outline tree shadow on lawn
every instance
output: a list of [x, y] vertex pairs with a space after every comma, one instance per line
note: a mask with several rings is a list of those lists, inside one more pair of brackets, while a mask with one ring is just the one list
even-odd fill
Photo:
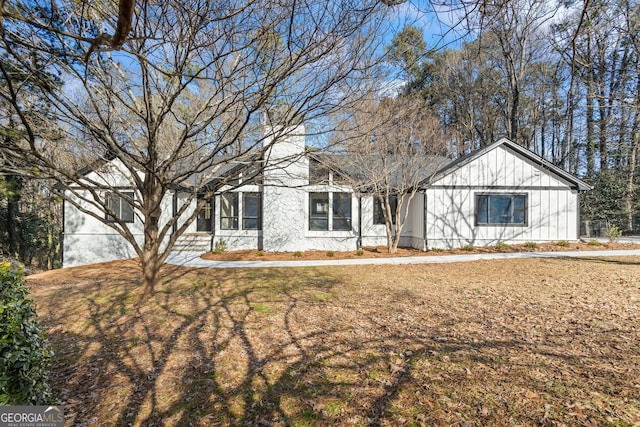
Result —
[[640, 265], [640, 257], [636, 256], [614, 257], [589, 257], [587, 252], [585, 256], [575, 257], [562, 257], [563, 260], [569, 260], [577, 262], [582, 262], [587, 261], [596, 263], [609, 264], [615, 264], [627, 266], [635, 266]]
[[[517, 339], [496, 339], [452, 334], [448, 325], [461, 321], [444, 317], [435, 320], [396, 311], [392, 305], [377, 306], [374, 301], [340, 300], [342, 278], [326, 269], [197, 270], [167, 268], [156, 294], [143, 304], [138, 304], [139, 287], [132, 272], [105, 273], [97, 277], [89, 273], [45, 296], [44, 319], [49, 328], [49, 339], [58, 353], [53, 371], [53, 385], [64, 401], [73, 425], [95, 421], [97, 425], [290, 425], [381, 424], [384, 419], [394, 424], [415, 419], [426, 424], [463, 421], [477, 412], [475, 407], [487, 404], [480, 395], [459, 396], [457, 413], [437, 399], [441, 395], [459, 393], [466, 388], [479, 389], [485, 375], [504, 375], [515, 394], [528, 390], [538, 395], [554, 393], [543, 378], [538, 381], [515, 373], [536, 370], [545, 364], [570, 373], [586, 368], [596, 377], [611, 378], [614, 370], [605, 369], [598, 358], [609, 359], [611, 355], [573, 355]], [[543, 404], [526, 401], [520, 405], [512, 403], [507, 412], [520, 409], [518, 421], [537, 423], [549, 416]], [[497, 402], [488, 414], [482, 415], [483, 423], [503, 422], [505, 414], [499, 411], [504, 402]], [[516, 354], [532, 354], [515, 362], [507, 356]], [[399, 293], [397, 298], [412, 299], [412, 295]], [[607, 393], [593, 381], [594, 390]]]

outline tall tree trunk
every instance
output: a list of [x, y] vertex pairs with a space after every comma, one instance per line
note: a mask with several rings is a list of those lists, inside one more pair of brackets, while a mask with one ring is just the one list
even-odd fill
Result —
[[[512, 82], [511, 93], [512, 99], [509, 122], [510, 124], [510, 139], [518, 144], [522, 144], [523, 141], [519, 141], [519, 123], [518, 121], [519, 117], [520, 93], [518, 80], [515, 76], [512, 78]], [[515, 69], [513, 72], [515, 73]]]
[[141, 262], [143, 277], [143, 293], [147, 296], [154, 293], [160, 269], [164, 260], [160, 254], [159, 223], [162, 211], [162, 201], [164, 193], [163, 189], [159, 181], [152, 174], [146, 173], [144, 181], [144, 189], [143, 193], [145, 210], [144, 215], [144, 245], [142, 253]]
[[586, 116], [586, 126], [587, 130], [586, 141], [586, 176], [592, 179], [595, 175], [595, 113], [594, 105], [595, 97], [595, 91], [593, 79], [593, 71], [588, 71], [587, 83]]
[[148, 297], [154, 293], [160, 269], [162, 264], [159, 260], [159, 245], [156, 243], [151, 243], [147, 244], [147, 228], [145, 225], [145, 245], [141, 262], [143, 276], [143, 280], [142, 284], [143, 288], [143, 294]]
[[634, 213], [633, 204], [635, 193], [634, 177], [637, 160], [637, 148], [639, 143], [638, 139], [640, 139], [640, 133], [638, 131], [632, 138], [632, 145], [630, 155], [628, 168], [627, 185], [625, 197], [625, 210], [627, 222], [626, 230], [633, 230], [633, 215]]

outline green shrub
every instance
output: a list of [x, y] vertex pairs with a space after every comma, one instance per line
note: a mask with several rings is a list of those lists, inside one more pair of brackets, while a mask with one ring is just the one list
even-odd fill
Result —
[[561, 240], [556, 243], [556, 245], [561, 247], [565, 247], [569, 246], [569, 242], [565, 240]]
[[47, 379], [50, 365], [53, 354], [50, 349], [38, 322], [36, 312], [26, 287], [22, 268], [11, 263], [4, 261], [0, 263], [0, 355], [0, 405], [42, 405], [55, 403]]
[[293, 254], [294, 257], [298, 257], [299, 258], [303, 256], [303, 253], [300, 251], [295, 251]]
[[264, 251], [262, 250], [258, 250], [256, 254], [257, 257], [261, 257], [264, 256]]
[[600, 241], [596, 240], [591, 240], [587, 243], [591, 246], [602, 246], [602, 243]]
[[531, 249], [535, 249], [538, 248], [538, 244], [535, 242], [527, 242], [524, 244], [525, 248]]
[[606, 235], [610, 242], [614, 242], [618, 240], [622, 235], [622, 230], [618, 227], [614, 225], [609, 225], [606, 231]]
[[475, 249], [473, 245], [471, 244], [466, 244], [466, 245], [462, 247], [462, 250], [470, 252], [474, 250]]
[[334, 257], [335, 254], [334, 251], [327, 251], [326, 254], [327, 257]]
[[360, 248], [358, 250], [357, 248], [356, 255], [359, 256], [363, 256], [365, 252], [364, 249]]
[[505, 243], [501, 242], [496, 245], [496, 249], [497, 249], [500, 251], [508, 251], [510, 248], [510, 246]]
[[220, 239], [215, 243], [214, 248], [214, 253], [219, 254], [220, 254], [226, 251], [227, 249], [227, 245], [225, 240], [224, 239]]

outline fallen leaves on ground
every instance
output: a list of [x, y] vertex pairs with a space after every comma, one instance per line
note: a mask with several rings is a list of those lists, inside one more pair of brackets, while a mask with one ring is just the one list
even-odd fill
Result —
[[65, 405], [69, 425], [231, 425], [544, 425], [637, 425], [640, 421], [640, 257], [590, 259], [586, 253], [583, 259], [541, 259], [484, 261], [460, 264], [240, 270], [214, 270], [167, 267], [153, 297], [140, 301], [139, 269], [133, 260], [42, 273], [28, 277], [38, 310], [56, 354], [51, 381]]

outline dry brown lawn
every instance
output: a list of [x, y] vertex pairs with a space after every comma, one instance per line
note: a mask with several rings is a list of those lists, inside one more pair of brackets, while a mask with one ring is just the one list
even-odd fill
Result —
[[139, 272], [133, 260], [37, 274], [28, 279], [56, 355], [52, 383], [65, 405], [69, 425], [169, 425], [284, 425], [303, 426], [348, 425], [573, 426], [640, 425], [640, 257], [590, 259], [587, 252], [583, 258], [487, 261], [458, 264], [221, 270], [166, 268], [155, 296], [140, 303]]

